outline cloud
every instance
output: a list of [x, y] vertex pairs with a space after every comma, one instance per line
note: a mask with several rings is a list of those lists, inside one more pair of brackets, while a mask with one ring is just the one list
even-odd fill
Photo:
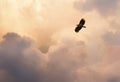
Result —
[[[89, 82], [88, 78], [89, 79], [92, 78], [93, 81], [98, 82], [97, 79], [99, 74], [97, 73], [93, 70], [89, 68], [86, 69], [86, 65], [87, 65], [86, 61], [86, 57], [87, 55], [85, 50], [85, 46], [84, 42], [80, 41], [78, 41], [72, 37], [73, 38], [66, 36], [65, 37], [61, 36], [61, 37], [57, 43], [57, 45], [55, 45], [51, 46], [47, 54], [46, 53], [48, 59], [44, 58], [43, 53], [41, 53], [37, 47], [34, 47], [33, 43], [30, 39], [23, 37], [20, 36], [14, 33], [9, 33], [4, 36], [4, 40], [1, 43], [1, 53], [0, 51], [1, 57], [1, 61], [2, 61], [1, 65], [1, 69], [5, 71], [4, 73], [6, 74], [5, 77], [5, 79], [9, 79], [13, 81], [12, 82], [16, 81], [19, 82], [25, 82], [27, 81], [32, 82], [36, 81], [34, 82], [51, 82], [49, 81], [56, 82], [62, 82], [60, 81], [67, 82], [73, 82], [77, 80], [78, 81], [85, 81]], [[84, 77], [84, 79], [79, 79], [82, 77]], [[6, 77], [7, 75], [9, 78]], [[3, 75], [2, 73], [1, 75]], [[96, 78], [95, 76], [96, 74]], [[82, 72], [83, 71], [85, 72]], [[89, 77], [90, 75], [90, 78]]]
[[[0, 78], [1, 81], [3, 82], [7, 80], [11, 81], [12, 82], [51, 82], [49, 81], [56, 82], [62, 82], [60, 81], [67, 82], [73, 82], [75, 79], [75, 75], [76, 70], [84, 66], [85, 62], [85, 58], [86, 54], [84, 48], [85, 47], [83, 43], [84, 42], [78, 42], [81, 44], [76, 43], [75, 40], [68, 41], [68, 39], [66, 39], [63, 41], [67, 40], [69, 43], [66, 45], [64, 42], [60, 41], [61, 42], [54, 46], [51, 46], [51, 47], [48, 53], [46, 54], [41, 53], [41, 52], [37, 46], [36, 46], [32, 40], [26, 37], [22, 37], [15, 33], [7, 33], [4, 37], [3, 35], [3, 39], [0, 43], [0, 76], [5, 78]], [[79, 50], [80, 48], [80, 52]], [[73, 47], [74, 46], [76, 47]]]
[[[0, 8], [1, 11], [0, 16], [0, 29], [6, 31], [2, 34], [5, 34], [2, 38], [3, 40], [0, 41], [0, 82], [91, 82], [104, 82], [117, 81], [120, 76], [119, 73], [119, 52], [120, 49], [119, 44], [120, 44], [119, 39], [119, 21], [120, 17], [118, 12], [119, 6], [119, 0], [91, 0], [76, 1], [74, 4], [75, 8], [81, 11], [88, 12], [87, 14], [79, 13], [73, 8], [73, 4], [74, 0], [60, 0], [62, 1], [55, 0], [51, 2], [50, 0], [25, 0], [27, 1], [21, 0], [22, 1], [11, 0], [10, 2], [6, 0], [1, 3]], [[83, 30], [78, 34], [75, 34], [73, 31], [76, 24], [82, 16], [85, 16], [87, 29]], [[39, 44], [35, 42], [31, 39], [27, 37], [19, 35], [25, 35], [26, 33], [34, 38], [38, 39]], [[16, 33], [6, 33], [7, 31], [16, 32]], [[41, 53], [44, 49], [47, 53]], [[107, 15], [111, 18], [106, 19]], [[90, 12], [93, 10], [98, 12]], [[66, 13], [65, 15], [65, 11], [67, 11]], [[117, 11], [117, 15], [115, 15], [116, 13]], [[106, 16], [105, 18], [102, 16]], [[111, 30], [113, 31], [108, 31]], [[40, 44], [40, 49], [39, 47]]]
[[[16, 0], [18, 1], [14, 0], [8, 1], [10, 0], [5, 0], [0, 2], [0, 12], [1, 10], [0, 17], [0, 25], [1, 33], [0, 31], [1, 36], [7, 33], [8, 32], [13, 32], [17, 33], [21, 35], [26, 35], [32, 37], [34, 37], [39, 44], [41, 51], [47, 52], [49, 47], [49, 46], [53, 44], [51, 40], [51, 37], [54, 33], [59, 31], [65, 28], [73, 28], [73, 25], [76, 25], [76, 19], [75, 19], [76, 13], [72, 5], [74, 0], [59, 0], [61, 1], [55, 0], [52, 1], [48, 0]], [[65, 15], [65, 11], [67, 11], [66, 13]]]
[[120, 41], [119, 36], [120, 38], [120, 32], [118, 31], [114, 32], [116, 33], [111, 32], [107, 32], [103, 37], [104, 37], [104, 40], [107, 44], [112, 45], [120, 45]]
[[[8, 80], [14, 82], [38, 82], [38, 80], [40, 77], [40, 73], [38, 73], [37, 65], [36, 65], [38, 61], [38, 60], [41, 61], [40, 57], [38, 57], [42, 55], [40, 55], [40, 51], [38, 50], [39, 53], [37, 53], [37, 52], [33, 45], [31, 40], [27, 38], [23, 38], [18, 35], [14, 33], [9, 33], [5, 35], [3, 40], [4, 41], [0, 42], [0, 71], [4, 71], [2, 75], [1, 76], [5, 74], [5, 76], [2, 82], [5, 82], [3, 81]], [[32, 49], [31, 47], [32, 45]], [[38, 62], [40, 63], [42, 62]], [[11, 79], [12, 77], [12, 81]], [[30, 52], [31, 51], [33, 52]]]
[[[1, 27], [8, 29], [10, 27], [9, 29], [14, 28], [20, 31], [21, 27], [25, 29], [29, 28], [30, 29], [37, 29], [34, 34], [30, 34], [34, 31], [27, 33], [31, 35], [35, 34], [34, 38], [39, 38], [39, 43], [34, 42], [33, 40], [29, 38], [24, 36], [20, 36], [17, 31], [15, 30], [17, 33], [8, 33], [3, 36], [0, 42], [0, 82], [57, 82], [106, 82], [117, 81], [120, 76], [119, 71], [120, 66], [119, 65], [120, 61], [119, 60], [119, 49], [120, 51], [119, 42], [119, 32], [116, 28], [116, 26], [119, 30], [119, 18], [118, 20], [119, 15], [113, 17], [113, 20], [109, 21], [101, 17], [104, 15], [111, 15], [110, 13], [114, 10], [118, 10], [118, 1], [116, 0], [113, 1], [109, 0], [104, 1], [102, 0], [89, 0], [91, 1], [86, 0], [86, 2], [78, 2], [74, 3], [77, 9], [82, 10], [86, 12], [87, 11], [97, 10], [101, 15], [95, 12], [88, 13], [86, 17], [86, 26], [88, 26], [87, 30], [81, 30], [80, 34], [74, 34], [72, 25], [76, 24], [76, 17], [79, 21], [79, 16], [83, 16], [78, 13], [76, 14], [74, 10], [71, 6], [72, 2], [70, 3], [64, 3], [65, 6], [63, 10], [63, 1], [60, 1], [59, 5], [57, 5], [58, 1], [55, 1], [53, 5], [50, 1], [46, 1], [40, 4], [44, 11], [41, 13], [36, 10], [36, 5], [39, 6], [39, 0], [37, 5], [35, 1], [33, 4], [31, 2], [20, 6], [16, 8], [16, 6], [14, 5], [8, 8], [4, 7], [0, 7], [3, 10], [1, 16], [2, 18]], [[115, 32], [107, 31], [114, 25]], [[41, 53], [45, 46], [46, 52], [47, 53]], [[44, 46], [39, 48], [38, 44], [41, 44]], [[14, 0], [11, 2], [8, 4], [13, 4]], [[54, 42], [51, 45], [51, 39]], [[55, 22], [59, 20], [59, 21], [56, 25]], [[64, 11], [68, 11], [65, 15]], [[48, 11], [52, 11], [49, 14]], [[5, 14], [9, 12], [9, 15]], [[18, 15], [15, 15], [17, 11]], [[95, 19], [92, 19], [94, 15]], [[110, 23], [112, 24], [109, 28]], [[11, 22], [7, 22], [11, 20], [12, 18]], [[43, 19], [40, 18], [43, 17]]]
[[119, 10], [119, 2], [120, 4], [119, 0], [113, 0], [115, 1], [111, 0], [87, 0], [83, 1], [77, 0], [77, 2], [76, 0], [74, 4], [75, 8], [76, 8], [80, 10], [86, 11], [90, 12], [88, 11], [97, 10], [101, 15], [106, 16], [107, 16], [111, 14], [111, 15], [115, 13], [115, 12]]
[[[7, 33], [7, 34], [3, 36], [3, 40], [0, 43], [0, 81], [5, 82], [7, 81], [12, 82], [62, 82], [79, 82], [83, 81], [87, 82], [91, 81], [92, 82], [108, 82], [113, 81], [111, 80], [117, 81], [119, 76], [118, 71], [115, 69], [119, 68], [119, 51], [119, 47], [106, 47], [106, 49], [104, 55], [103, 55], [101, 60], [97, 61], [99, 63], [96, 67], [96, 62], [94, 68], [94, 64], [90, 64], [88, 61], [90, 56], [88, 56], [88, 52], [86, 48], [88, 47], [85, 42], [77, 39], [77, 37], [73, 36], [63, 35], [63, 31], [61, 35], [61, 33], [56, 34], [53, 38], [53, 41], [55, 38], [56, 42], [56, 43], [50, 47], [47, 53], [42, 53], [39, 49], [39, 48], [33, 40], [27, 37], [22, 37], [15, 33]], [[93, 56], [96, 55], [101, 55], [99, 54], [93, 54]], [[102, 52], [97, 51], [100, 53]], [[60, 37], [55, 37], [58, 36]]]
[[[80, 41], [77, 41], [72, 38], [68, 37], [70, 36], [65, 36], [64, 38], [62, 37], [59, 41], [57, 45], [53, 46], [50, 47], [48, 54], [49, 60], [48, 65], [49, 69], [47, 70], [49, 70], [49, 74], [53, 75], [52, 76], [48, 76], [50, 80], [50, 82], [73, 82], [79, 78], [74, 77], [76, 76], [76, 70], [78, 70], [80, 68], [84, 67], [86, 64], [86, 55], [87, 55], [85, 51], [85, 46], [84, 42]], [[56, 78], [56, 79], [54, 78], [55, 76]], [[68, 79], [65, 78], [70, 78]]]
[[119, 72], [120, 67], [119, 62], [120, 64], [120, 59], [119, 61], [120, 56], [119, 53], [120, 53], [119, 49], [120, 51], [120, 46], [118, 45], [111, 45], [113, 46], [110, 45], [108, 46], [106, 47], [108, 47], [105, 53], [102, 62], [101, 60], [102, 66], [102, 71], [101, 72], [103, 76], [105, 81], [108, 82], [119, 82], [120, 81], [119, 77], [120, 79], [120, 73], [119, 75], [120, 70]]

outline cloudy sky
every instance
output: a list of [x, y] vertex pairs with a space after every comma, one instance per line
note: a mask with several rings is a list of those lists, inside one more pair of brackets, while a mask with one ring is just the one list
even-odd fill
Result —
[[[120, 82], [120, 25], [119, 20], [120, 22], [120, 1], [118, 0], [0, 0], [0, 82]], [[76, 26], [79, 22], [81, 18], [85, 18], [86, 22], [86, 29], [82, 29], [79, 33], [75, 33], [74, 30]]]

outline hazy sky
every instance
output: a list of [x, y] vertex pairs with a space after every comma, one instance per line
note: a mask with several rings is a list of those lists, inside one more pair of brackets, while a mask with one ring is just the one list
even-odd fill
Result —
[[[0, 82], [120, 82], [120, 25], [119, 20], [120, 22], [120, 1], [118, 0], [0, 0]], [[85, 18], [86, 22], [85, 27], [79, 33], [75, 33], [74, 30], [76, 26], [79, 22], [81, 18]]]

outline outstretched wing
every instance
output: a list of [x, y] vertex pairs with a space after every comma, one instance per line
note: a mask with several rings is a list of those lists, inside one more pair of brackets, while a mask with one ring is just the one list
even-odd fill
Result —
[[75, 32], [79, 32], [82, 28], [83, 26], [82, 25], [78, 25], [75, 29]]
[[79, 24], [80, 25], [84, 25], [85, 23], [85, 19], [82, 18]]

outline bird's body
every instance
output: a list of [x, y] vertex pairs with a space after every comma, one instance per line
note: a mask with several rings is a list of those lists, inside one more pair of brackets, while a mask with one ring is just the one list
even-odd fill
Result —
[[82, 18], [79, 23], [75, 29], [75, 32], [79, 32], [83, 27], [85, 28], [87, 27], [83, 26], [85, 24], [85, 20]]

